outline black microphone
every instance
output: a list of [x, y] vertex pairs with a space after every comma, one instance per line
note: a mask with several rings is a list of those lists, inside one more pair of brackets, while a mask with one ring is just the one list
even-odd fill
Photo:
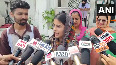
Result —
[[[16, 57], [18, 57], [22, 50], [23, 49], [18, 48], [15, 54], [13, 55]], [[30, 37], [31, 36], [27, 35], [23, 37], [23, 40], [28, 42], [30, 38]], [[15, 61], [16, 60], [11, 60], [9, 63], [9, 65], [13, 65]]]
[[90, 65], [90, 50], [92, 49], [92, 45], [90, 40], [89, 42], [89, 38], [83, 37], [79, 42], [79, 48], [81, 48], [81, 64], [85, 64]]
[[27, 48], [25, 52], [21, 55], [21, 59], [17, 64], [17, 65], [21, 65], [21, 63], [27, 60], [31, 55], [34, 51], [35, 50], [31, 47], [29, 46], [27, 46]]
[[113, 40], [112, 42], [111, 39], [110, 39], [112, 35], [108, 32], [104, 32], [99, 28], [98, 28], [94, 31], [97, 36], [101, 35], [100, 38], [104, 39], [105, 38], [107, 39], [103, 41], [106, 41], [110, 51], [115, 55], [116, 55], [116, 44]]
[[[65, 51], [65, 47], [61, 45], [60, 44], [57, 48], [57, 51]], [[63, 59], [60, 59], [60, 65], [63, 65]]]
[[[107, 52], [106, 54], [107, 46], [100, 46], [100, 41], [96, 36], [92, 35], [90, 38], [90, 39], [93, 44], [93, 46], [96, 52], [102, 54], [106, 55], [107, 56], [108, 56]], [[102, 48], [101, 49], [101, 47], [102, 47]]]
[[[34, 55], [31, 61], [31, 62], [33, 65], [37, 65], [42, 59], [44, 55], [44, 51], [42, 50], [37, 50]], [[50, 45], [51, 44], [51, 40], [45, 40], [45, 44], [46, 43]]]
[[44, 55], [44, 52], [42, 50], [38, 50], [34, 55], [31, 61], [31, 62], [33, 65], [37, 65], [42, 59]]

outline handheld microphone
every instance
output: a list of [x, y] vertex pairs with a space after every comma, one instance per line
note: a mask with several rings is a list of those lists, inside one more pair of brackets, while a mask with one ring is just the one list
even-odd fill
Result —
[[70, 42], [68, 45], [68, 50], [71, 56], [71, 60], [75, 60], [74, 61], [76, 65], [80, 65], [80, 61], [78, 56], [80, 56], [80, 53], [78, 47], [74, 45], [75, 44]]
[[[45, 60], [48, 64], [52, 65], [56, 65], [56, 64], [53, 60], [54, 56], [54, 52], [49, 51], [51, 52], [46, 55], [45, 56]], [[51, 44], [51, 40], [45, 40], [46, 43], [50, 45]]]
[[110, 51], [115, 55], [116, 55], [116, 43], [113, 41], [112, 41], [114, 38], [108, 31], [104, 32], [99, 28], [98, 28], [94, 31], [97, 36], [100, 36], [98, 38], [99, 40], [104, 42], [107, 43], [108, 46]]
[[31, 61], [31, 62], [33, 65], [37, 65], [42, 59], [44, 55], [44, 52], [42, 50], [38, 50], [34, 55]]
[[52, 46], [48, 44], [52, 43], [50, 41], [48, 42], [47, 40], [47, 43], [44, 42], [40, 40], [41, 41], [37, 41], [37, 40], [33, 38], [29, 43], [29, 46], [31, 46], [36, 49], [41, 50], [43, 50], [45, 55], [46, 54], [47, 54], [51, 51], [52, 47]]
[[48, 53], [45, 57], [45, 61], [49, 64], [52, 65], [56, 65], [54, 61], [52, 60], [54, 57], [54, 52], [50, 52], [52, 53]]
[[[44, 51], [42, 50], [37, 50], [34, 55], [31, 61], [31, 62], [33, 65], [37, 65], [37, 63], [39, 63], [42, 59], [44, 55]], [[46, 43], [50, 45], [51, 44], [51, 40], [45, 40], [45, 44]]]
[[79, 42], [79, 47], [81, 51], [81, 64], [85, 64], [90, 65], [90, 52], [92, 48], [92, 45], [90, 40], [89, 42], [89, 38], [83, 37]]
[[[23, 49], [25, 49], [26, 48], [27, 44], [25, 44], [29, 41], [30, 37], [31, 36], [27, 35], [23, 37], [23, 40], [18, 40], [18, 41], [15, 46], [19, 47], [18, 48], [15, 54], [13, 55], [16, 57], [18, 57], [22, 50]], [[13, 60], [12, 59], [9, 63], [9, 65], [13, 65], [15, 61]], [[22, 47], [21, 48], [21, 44], [24, 44], [22, 45], [26, 47]]]
[[102, 42], [108, 43], [109, 42], [113, 40], [115, 38], [107, 31], [103, 32], [100, 28], [98, 28], [94, 31], [95, 33], [98, 37], [98, 39]]
[[60, 44], [57, 48], [57, 51], [54, 51], [54, 55], [55, 61], [57, 64], [63, 65], [64, 62], [69, 59], [70, 55], [71, 54], [67, 51], [65, 51], [65, 47], [61, 45]]
[[108, 55], [105, 51], [109, 49], [109, 48], [106, 43], [102, 42], [100, 42], [100, 41], [97, 37], [93, 35], [93, 36], [90, 37], [91, 42], [93, 43], [93, 47], [97, 53], [100, 53], [105, 55], [108, 56]]
[[17, 65], [21, 65], [21, 63], [27, 60], [31, 55], [34, 51], [34, 49], [33, 48], [28, 46], [25, 52], [21, 55], [21, 59], [17, 64]]

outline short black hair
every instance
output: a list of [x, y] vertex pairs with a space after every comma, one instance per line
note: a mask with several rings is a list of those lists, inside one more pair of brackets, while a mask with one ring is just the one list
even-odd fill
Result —
[[87, 0], [83, 0], [82, 1], [82, 2], [85, 1], [83, 2], [87, 3]]
[[12, 12], [17, 8], [30, 9], [30, 6], [27, 2], [19, 0], [18, 0], [11, 2], [10, 7], [11, 12]]

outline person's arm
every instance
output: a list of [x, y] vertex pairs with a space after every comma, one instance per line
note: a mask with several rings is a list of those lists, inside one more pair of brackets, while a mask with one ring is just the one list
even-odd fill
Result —
[[91, 9], [89, 8], [85, 8], [84, 11], [89, 11]]
[[90, 4], [88, 2], [86, 5], [86, 8], [84, 8], [84, 11], [89, 11], [90, 9]]
[[79, 7], [80, 11], [84, 11], [84, 9], [80, 8]]
[[2, 32], [1, 37], [0, 50], [0, 54], [4, 55], [11, 54], [11, 49], [8, 42], [7, 31], [8, 30], [6, 30]]
[[80, 11], [81, 11], [85, 10], [82, 8], [82, 3], [80, 3], [79, 6]]
[[14, 54], [9, 54], [11, 55], [4, 55], [0, 57], [1, 58], [0, 63], [0, 65], [7, 65], [8, 64], [10, 60], [16, 60], [17, 61], [21, 60], [21, 59], [14, 56], [12, 55]]
[[34, 28], [34, 37], [35, 39], [38, 38], [41, 40], [43, 39], [41, 37], [39, 31], [35, 26]]

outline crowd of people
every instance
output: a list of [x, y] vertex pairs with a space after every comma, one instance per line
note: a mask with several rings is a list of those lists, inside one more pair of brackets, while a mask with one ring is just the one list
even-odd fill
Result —
[[[52, 42], [51, 44], [52, 48], [52, 51], [57, 51], [58, 46], [60, 45], [64, 46], [65, 50], [63, 51], [67, 51], [68, 45], [66, 42], [67, 38], [71, 32], [70, 33], [71, 26], [74, 26], [74, 35], [72, 35], [73, 39], [71, 41], [73, 40], [73, 42], [77, 47], [79, 46], [79, 42], [83, 37], [87, 37], [88, 38], [93, 35], [98, 36], [93, 32], [98, 28], [100, 28], [103, 32], [107, 30], [109, 32], [113, 35], [114, 34], [116, 34], [116, 31], [109, 26], [111, 18], [112, 17], [107, 14], [105, 15], [99, 14], [101, 15], [96, 16], [96, 26], [92, 28], [88, 29], [87, 28], [86, 21], [87, 23], [87, 11], [91, 10], [90, 9], [90, 5], [87, 2], [87, 0], [82, 0], [82, 2], [79, 6], [79, 9], [74, 9], [69, 12], [71, 13], [65, 13], [64, 11], [59, 13], [54, 17], [53, 24], [53, 28], [54, 34], [50, 38]], [[16, 57], [12, 54], [16, 54], [15, 53], [18, 48], [14, 46], [19, 39], [24, 39], [22, 38], [26, 35], [29, 35], [30, 37], [30, 41], [33, 37], [34, 39], [39, 38], [40, 40], [42, 39], [40, 35], [39, 30], [34, 26], [30, 25], [27, 23], [28, 17], [28, 10], [30, 9], [30, 5], [27, 2], [23, 1], [15, 1], [11, 3], [11, 5], [10, 10], [11, 8], [10, 16], [14, 19], [14, 23], [10, 27], [3, 31], [1, 35], [0, 52], [0, 65], [7, 65], [11, 59], [12, 61], [13, 59], [17, 61], [21, 60], [20, 56], [18, 57]], [[108, 50], [105, 52], [109, 55], [107, 56], [103, 54], [98, 54], [92, 46], [92, 49], [90, 55], [90, 64], [79, 64], [82, 65], [103, 65], [101, 64], [110, 65], [116, 65], [116, 55], [112, 54], [113, 53], [109, 50]], [[66, 61], [65, 61], [63, 65], [73, 65], [74, 61], [70, 59]], [[31, 63], [29, 63], [32, 58], [31, 56], [28, 60], [21, 64], [24, 65], [26, 64], [30, 65], [34, 65]], [[83, 18], [84, 20], [85, 26], [82, 26]], [[38, 65], [42, 65], [42, 61], [41, 60], [38, 64]], [[116, 40], [114, 40], [115, 41], [116, 43]], [[114, 39], [116, 39], [115, 37]], [[52, 58], [51, 60], [53, 60]]]

